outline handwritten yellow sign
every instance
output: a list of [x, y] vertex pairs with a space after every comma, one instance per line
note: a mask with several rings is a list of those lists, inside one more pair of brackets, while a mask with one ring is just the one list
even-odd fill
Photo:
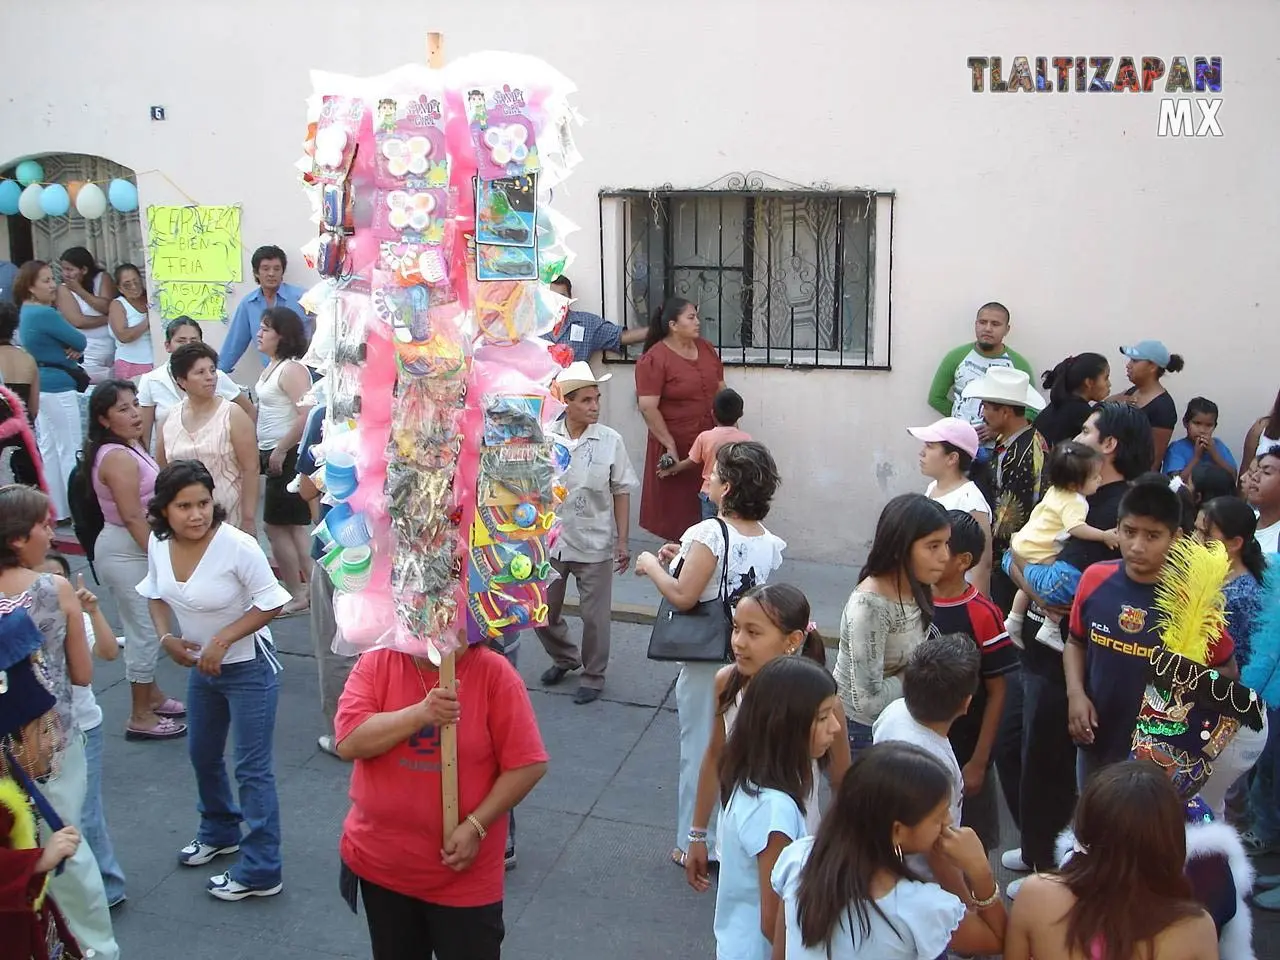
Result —
[[185, 316], [198, 321], [221, 321], [227, 319], [227, 304], [228, 290], [225, 284], [170, 281], [156, 283], [157, 296], [161, 317], [166, 321]]
[[242, 276], [241, 207], [237, 205], [220, 206], [152, 206], [147, 209], [148, 247], [151, 264], [151, 278], [158, 283], [171, 281], [227, 283], [240, 281]]

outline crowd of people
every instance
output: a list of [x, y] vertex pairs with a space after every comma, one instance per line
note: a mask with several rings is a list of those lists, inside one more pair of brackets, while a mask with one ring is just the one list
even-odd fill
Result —
[[[1266, 573], [1280, 533], [1280, 402], [1252, 428], [1239, 458], [1215, 434], [1219, 407], [1199, 396], [1179, 410], [1162, 381], [1184, 363], [1157, 340], [1122, 348], [1130, 389], [1114, 393], [1106, 355], [1085, 352], [1057, 363], [1034, 389], [1028, 362], [1006, 346], [1010, 313], [996, 302], [978, 310], [973, 340], [946, 355], [927, 397], [943, 418], [907, 431], [920, 442], [921, 487], [886, 504], [829, 651], [803, 591], [787, 581], [786, 542], [764, 525], [784, 477], [768, 448], [741, 428], [745, 405], [700, 329], [696, 305], [673, 298], [639, 331], [575, 310], [547, 337], [574, 353], [556, 381], [566, 412], [551, 430], [569, 454], [546, 625], [534, 632], [550, 659], [540, 681], [551, 687], [580, 672], [575, 704], [595, 702], [607, 682], [613, 576], [630, 571], [648, 580], [675, 630], [702, 631], [705, 652], [683, 660], [674, 690], [679, 722], [674, 861], [695, 893], [714, 891], [717, 958], [943, 957], [948, 952], [1047, 958], [1236, 956], [1250, 878], [1228, 866], [1211, 876], [1188, 865], [1205, 851], [1187, 810], [1236, 827], [1250, 853], [1280, 852], [1280, 719], [1270, 710], [1261, 731], [1240, 728], [1192, 797], [1155, 764], [1129, 758], [1150, 659], [1161, 644], [1156, 595], [1179, 537], [1220, 544], [1229, 564], [1222, 628], [1206, 637], [1206, 667], [1280, 710], [1280, 615]], [[497, 958], [501, 953], [504, 872], [516, 866], [514, 809], [544, 775], [548, 760], [528, 693], [514, 666], [519, 636], [465, 648], [450, 690], [435, 660], [382, 649], [351, 660], [336, 654], [331, 584], [310, 531], [328, 508], [316, 476], [325, 391], [304, 364], [311, 327], [278, 247], [261, 247], [251, 259], [258, 286], [238, 307], [220, 355], [187, 317], [163, 328], [166, 362], [152, 369], [151, 337], [140, 271], [122, 264], [111, 278], [77, 247], [63, 255], [59, 284], [46, 263], [24, 264], [0, 313], [0, 446], [8, 472], [0, 504], [0, 825], [12, 822], [0, 872], [19, 909], [1, 922], [31, 956], [118, 956], [110, 914], [127, 896], [102, 803], [102, 715], [92, 698], [93, 658], [123, 657], [132, 700], [124, 734], [140, 742], [185, 738], [199, 798], [194, 838], [175, 855], [184, 866], [226, 865], [206, 886], [221, 901], [273, 896], [283, 889], [282, 836], [271, 749], [282, 669], [269, 626], [276, 617], [309, 612], [326, 723], [318, 747], [353, 766], [338, 885], [352, 910], [363, 908], [375, 957]], [[596, 353], [642, 343], [634, 384], [649, 437], [639, 477], [619, 433], [601, 422]], [[56, 525], [77, 513], [76, 531], [119, 615], [123, 642], [54, 546]], [[457, 728], [459, 825], [446, 836], [441, 787], [442, 729]], [[664, 545], [630, 557], [631, 494], [640, 494], [640, 525]], [[252, 392], [228, 376], [253, 338], [262, 364]], [[156, 682], [161, 653], [189, 672], [182, 701]], [[580, 640], [563, 617], [565, 584], [573, 577], [580, 597]], [[1260, 878], [1254, 905], [1280, 910], [1279, 878]], [[35, 804], [43, 829], [29, 828], [7, 790]], [[1023, 877], [1001, 890], [990, 864], [995, 856]], [[1002, 796], [1019, 837], [1000, 836]], [[275, 568], [256, 536], [261, 521]]]

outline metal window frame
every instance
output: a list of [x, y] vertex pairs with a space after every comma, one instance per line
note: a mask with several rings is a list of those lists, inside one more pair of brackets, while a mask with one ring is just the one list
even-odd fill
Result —
[[[699, 188], [677, 188], [670, 184], [648, 189], [601, 188], [598, 197], [601, 231], [601, 290], [608, 289], [610, 261], [619, 251], [606, 244], [606, 204], [622, 203], [623, 236], [626, 232], [630, 202], [644, 201], [654, 209], [649, 221], [658, 216], [672, 223], [671, 204], [673, 200], [719, 198], [722, 229], [725, 197], [743, 198], [743, 224], [755, 223], [755, 202], [762, 198], [829, 198], [835, 207], [833, 296], [831, 310], [833, 350], [822, 350], [820, 333], [813, 348], [795, 348], [794, 307], [790, 322], [790, 342], [779, 359], [772, 341], [772, 315], [765, 313], [765, 343], [762, 348], [751, 345], [755, 324], [748, 319], [739, 332], [739, 345], [725, 346], [721, 330], [716, 346], [725, 365], [773, 369], [883, 371], [892, 370], [892, 270], [895, 191], [864, 188], [836, 188], [824, 183], [806, 187], [758, 173], [728, 175], [713, 183]], [[867, 266], [861, 362], [845, 354], [843, 301], [846, 205], [857, 202], [869, 222], [866, 257]], [[719, 245], [716, 266], [675, 264], [673, 231], [665, 231], [662, 241], [662, 287], [664, 299], [673, 295], [676, 271], [694, 269], [743, 274], [742, 316], [754, 318], [754, 281], [756, 230], [744, 228], [742, 266], [723, 266], [723, 238]], [[877, 356], [875, 326], [877, 258], [887, 255], [882, 356]], [[888, 241], [882, 236], [880, 202], [887, 197]], [[631, 363], [636, 357], [605, 355], [606, 363]], [[814, 264], [815, 285], [822, 283], [824, 257]], [[765, 263], [772, 270], [772, 256], [766, 256]], [[624, 275], [626, 252], [622, 251]], [[766, 277], [766, 290], [773, 283]]]

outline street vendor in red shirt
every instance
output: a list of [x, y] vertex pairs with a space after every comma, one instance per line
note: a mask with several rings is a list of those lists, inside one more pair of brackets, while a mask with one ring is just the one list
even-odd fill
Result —
[[[525, 797], [546, 771], [548, 758], [523, 680], [504, 658], [481, 644], [456, 651], [456, 691], [440, 689], [438, 666], [430, 660], [387, 649], [362, 654], [348, 678], [334, 721], [338, 756], [355, 762], [349, 791], [352, 805], [344, 824], [341, 846], [343, 894], [354, 911], [358, 892], [363, 901], [375, 960], [435, 956], [440, 960], [498, 960], [503, 937], [504, 853], [509, 811]], [[445, 723], [457, 725], [458, 827], [444, 836], [440, 730]]]

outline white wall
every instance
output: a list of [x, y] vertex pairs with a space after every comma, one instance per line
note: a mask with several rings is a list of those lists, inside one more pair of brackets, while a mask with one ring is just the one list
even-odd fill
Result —
[[[309, 67], [368, 75], [423, 56], [426, 30], [443, 30], [449, 55], [496, 47], [533, 53], [559, 66], [579, 84], [584, 163], [562, 196], [563, 209], [580, 224], [574, 289], [588, 308], [600, 301], [597, 193], [602, 187], [699, 186], [730, 172], [758, 170], [792, 181], [897, 190], [893, 252], [893, 371], [729, 371], [728, 380], [748, 399], [745, 427], [771, 446], [784, 470], [785, 488], [770, 522], [798, 557], [851, 562], [863, 554], [881, 503], [894, 493], [922, 487], [906, 425], [931, 419], [923, 396], [939, 355], [967, 338], [976, 305], [997, 298], [1013, 310], [1012, 343], [1040, 368], [1088, 348], [1115, 356], [1114, 379], [1123, 382], [1119, 343], [1155, 335], [1188, 357], [1187, 370], [1167, 381], [1176, 400], [1207, 394], [1223, 407], [1222, 434], [1233, 448], [1275, 395], [1277, 276], [1274, 239], [1280, 232], [1273, 38], [1280, 34], [1280, 7], [1262, 0], [1217, 4], [1171, 0], [1156, 7], [1091, 0], [1051, 5], [998, 0], [790, 0], [649, 0], [645, 3], [492, 0], [484, 9], [384, 0], [376, 8], [286, 0], [172, 5], [139, 0], [122, 16], [88, 0], [67, 0], [59, 14], [92, 30], [96, 48], [116, 55], [58, 59], [34, 45], [11, 45], [0, 113], [0, 161], [55, 151], [91, 152], [142, 170], [159, 168], [201, 203], [243, 202], [245, 251], [268, 241], [296, 251], [312, 232], [292, 165], [299, 153]], [[1179, 141], [1155, 137], [1159, 94], [972, 94], [966, 57], [1003, 55], [1007, 78], [1014, 55], [1223, 57], [1222, 139]], [[638, 467], [644, 443], [628, 366], [615, 366], [604, 415], [625, 433]], [[142, 205], [183, 201], [162, 177], [144, 174], [139, 183]], [[151, 103], [167, 107], [167, 122], [149, 121]]]

